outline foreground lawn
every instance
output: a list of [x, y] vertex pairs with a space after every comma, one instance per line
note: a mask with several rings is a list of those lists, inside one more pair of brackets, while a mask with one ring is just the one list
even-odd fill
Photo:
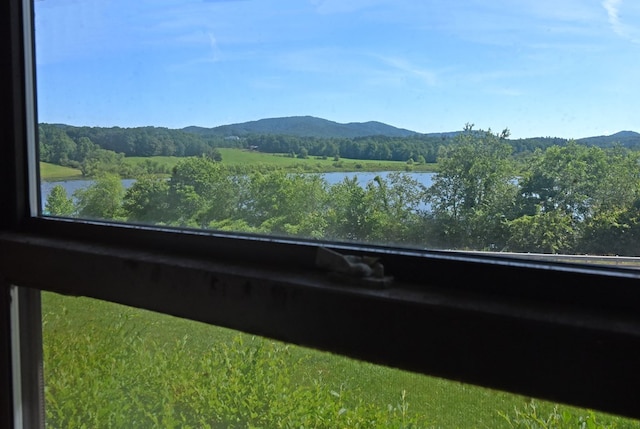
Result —
[[[302, 427], [343, 428], [360, 427], [383, 428], [600, 428], [607, 427], [640, 428], [637, 422], [569, 407], [558, 407], [555, 414], [553, 404], [459, 383], [414, 374], [242, 334], [226, 329], [89, 299], [43, 293], [43, 313], [47, 420], [51, 427], [223, 427]], [[554, 421], [558, 424], [535, 425], [535, 418]], [[579, 419], [592, 424], [581, 427]]]

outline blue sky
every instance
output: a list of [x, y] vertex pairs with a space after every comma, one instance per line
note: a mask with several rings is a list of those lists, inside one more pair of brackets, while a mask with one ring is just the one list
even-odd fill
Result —
[[635, 0], [253, 0], [35, 0], [38, 121], [93, 126], [162, 126], [176, 129], [191, 125], [208, 127], [273, 117], [309, 115], [344, 123], [374, 120], [420, 132], [459, 131], [468, 121], [479, 128], [499, 131], [508, 126], [513, 138], [545, 136], [572, 138], [610, 134], [623, 130], [640, 130], [640, 2]]

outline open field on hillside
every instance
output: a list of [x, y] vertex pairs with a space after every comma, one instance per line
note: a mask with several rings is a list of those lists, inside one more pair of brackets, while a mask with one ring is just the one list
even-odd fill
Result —
[[79, 179], [83, 178], [82, 174], [80, 170], [72, 168], [44, 162], [40, 162], [40, 174], [42, 180], [54, 181], [65, 180]]
[[[317, 157], [310, 157], [306, 159], [293, 158], [283, 154], [270, 154], [231, 148], [219, 148], [223, 164], [231, 166], [251, 166], [276, 167], [294, 171], [313, 172], [351, 172], [364, 171], [368, 172], [377, 171], [435, 171], [437, 164], [415, 164], [409, 165], [405, 162], [397, 161], [387, 161], [363, 160], [342, 158], [336, 162], [333, 158], [324, 159]], [[51, 181], [83, 179], [81, 170], [44, 162], [40, 162], [40, 172], [42, 180]], [[167, 175], [175, 165], [183, 158], [171, 156], [155, 156], [151, 157], [125, 157], [124, 162], [131, 166], [137, 166], [152, 165], [156, 171], [164, 171]]]
[[[47, 415], [60, 424], [87, 416], [101, 416], [102, 420], [144, 423], [155, 419], [161, 427], [182, 412], [184, 419], [200, 418], [211, 419], [234, 399], [240, 401], [234, 407], [242, 407], [241, 400], [245, 400], [257, 408], [262, 401], [271, 401], [262, 412], [271, 414], [288, 408], [293, 397], [298, 411], [304, 413], [335, 405], [353, 418], [363, 413], [399, 420], [422, 422], [416, 426], [379, 425], [375, 427], [484, 428], [536, 427], [543, 426], [511, 426], [499, 413], [516, 416], [514, 409], [531, 412], [531, 402], [528, 398], [356, 361], [350, 359], [258, 338], [226, 329], [90, 299], [43, 293], [45, 372]], [[547, 427], [577, 428], [577, 418], [590, 416], [589, 411], [561, 405], [556, 411], [566, 424]], [[640, 423], [601, 414], [592, 414], [600, 425], [584, 427], [603, 428], [605, 424], [617, 423], [617, 427], [640, 428]], [[539, 418], [546, 418], [554, 412], [554, 404], [535, 400], [535, 411]], [[337, 413], [336, 420], [325, 427], [337, 427]], [[187, 414], [184, 402], [191, 404]], [[220, 364], [213, 372], [216, 360]]]
[[[287, 169], [314, 172], [355, 171], [403, 171], [409, 169], [413, 171], [435, 171], [435, 164], [414, 164], [410, 166], [405, 162], [397, 161], [388, 161], [362, 160], [342, 158], [337, 162], [332, 158], [325, 158], [311, 157], [305, 159], [295, 158], [282, 154], [272, 154], [229, 148], [219, 148], [222, 158], [222, 163], [226, 165], [237, 166], [258, 165], [273, 166]], [[157, 156], [149, 158], [139, 157], [125, 157], [125, 162], [136, 165], [149, 161], [155, 162], [170, 169], [182, 158], [176, 157], [168, 157]]]

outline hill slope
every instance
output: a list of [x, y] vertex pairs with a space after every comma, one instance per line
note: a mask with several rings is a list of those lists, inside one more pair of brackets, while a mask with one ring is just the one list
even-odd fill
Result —
[[[460, 131], [424, 134], [375, 121], [363, 122], [341, 123], [311, 116], [291, 116], [293, 117], [270, 118], [209, 128], [195, 126], [185, 127], [182, 131], [203, 136], [219, 136], [223, 137], [234, 136], [242, 137], [253, 134], [258, 135], [270, 135], [274, 134], [304, 137], [333, 138], [351, 138], [373, 136], [400, 137], [417, 136], [448, 138], [455, 137]], [[587, 137], [575, 140], [581, 144], [602, 147], [610, 147], [618, 143], [625, 147], [636, 149], [640, 148], [640, 134], [633, 131], [622, 131], [611, 135]], [[561, 138], [537, 137], [513, 140], [517, 142], [547, 140], [553, 144], [564, 144], [568, 140]]]
[[234, 136], [245, 136], [249, 134], [278, 134], [296, 136], [328, 138], [349, 138], [382, 135], [392, 137], [404, 137], [417, 134], [416, 132], [391, 126], [380, 122], [372, 121], [361, 123], [356, 122], [343, 124], [328, 120], [309, 116], [293, 116], [295, 117], [270, 118], [242, 123], [226, 125], [211, 128], [195, 127], [195, 126], [183, 128], [183, 131], [203, 135]]
[[624, 147], [636, 149], [640, 147], [640, 134], [633, 131], [623, 131], [607, 136], [598, 136], [579, 139], [576, 142], [587, 145], [591, 145], [601, 147], [609, 147], [616, 143], [618, 143]]

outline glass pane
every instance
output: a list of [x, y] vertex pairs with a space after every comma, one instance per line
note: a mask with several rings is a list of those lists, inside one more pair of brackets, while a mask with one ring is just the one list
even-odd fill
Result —
[[594, 261], [632, 266], [639, 252], [640, 215], [638, 151], [640, 140], [635, 112], [640, 93], [637, 81], [640, 8], [635, 2], [526, 2], [355, 1], [91, 1], [49, 0], [35, 2], [37, 84], [43, 215], [100, 219], [146, 224], [430, 248], [554, 255], [599, 255]]
[[45, 292], [43, 296], [43, 323], [46, 414], [47, 427], [183, 427], [216, 428], [280, 427], [447, 428], [485, 427], [494, 428], [549, 427], [640, 428], [640, 422], [589, 410], [566, 406], [374, 365], [169, 316], [86, 298], [71, 297]]

